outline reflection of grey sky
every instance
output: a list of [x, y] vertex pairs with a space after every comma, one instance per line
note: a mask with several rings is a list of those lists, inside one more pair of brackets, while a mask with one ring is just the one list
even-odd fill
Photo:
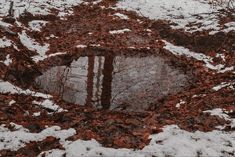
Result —
[[[130, 57], [116, 56], [113, 65], [114, 67], [112, 75], [112, 91], [111, 108], [115, 108], [123, 104], [131, 105], [130, 108], [137, 109], [146, 108], [149, 104], [154, 102], [158, 99], [165, 95], [178, 92], [185, 83], [187, 83], [187, 77], [178, 70], [171, 67], [166, 64], [163, 58], [155, 56], [140, 57]], [[42, 88], [43, 88], [51, 92], [63, 91], [63, 98], [67, 101], [84, 105], [87, 97], [87, 91], [88, 57], [82, 57], [72, 63], [70, 69], [65, 67], [66, 66], [55, 67], [46, 72], [40, 79]], [[101, 101], [103, 74], [102, 75], [105, 57], [97, 57], [94, 58], [94, 67], [93, 72], [94, 72], [92, 96], [93, 105], [100, 106]], [[59, 78], [63, 78], [64, 82], [63, 84], [59, 83]], [[65, 74], [67, 71], [67, 78]], [[45, 88], [49, 86], [49, 89]]]

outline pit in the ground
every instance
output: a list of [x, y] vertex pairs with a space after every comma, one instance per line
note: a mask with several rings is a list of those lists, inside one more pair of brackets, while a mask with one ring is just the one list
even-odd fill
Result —
[[152, 105], [156, 103], [160, 99], [166, 96], [178, 93], [186, 88], [190, 85], [189, 81], [192, 77], [180, 68], [178, 68], [170, 64], [168, 60], [164, 57], [156, 55], [147, 55], [143, 56], [137, 55], [131, 56], [119, 55], [115, 56], [111, 55], [105, 56], [89, 56], [81, 57], [73, 61], [70, 66], [60, 66], [54, 67], [45, 72], [44, 74], [36, 79], [36, 82], [44, 92], [60, 95], [66, 102], [82, 105], [88, 105], [103, 109], [140, 111], [148, 109]]

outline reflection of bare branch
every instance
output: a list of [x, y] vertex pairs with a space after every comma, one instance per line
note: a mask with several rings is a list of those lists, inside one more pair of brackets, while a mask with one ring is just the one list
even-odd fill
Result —
[[59, 89], [60, 89], [59, 91], [60, 93], [59, 94], [62, 98], [64, 94], [64, 90], [65, 84], [68, 78], [69, 69], [70, 68], [66, 67], [63, 72], [59, 81], [60, 81], [59, 84], [60, 82]]
[[10, 3], [10, 6], [8, 12], [8, 16], [10, 17], [14, 17], [14, 11], [13, 7], [14, 3], [12, 0]]
[[130, 84], [132, 85], [126, 87], [126, 88], [114, 95], [114, 96], [111, 100], [112, 103], [116, 97], [121, 94], [133, 87], [142, 82], [144, 80], [140, 80], [134, 84]]

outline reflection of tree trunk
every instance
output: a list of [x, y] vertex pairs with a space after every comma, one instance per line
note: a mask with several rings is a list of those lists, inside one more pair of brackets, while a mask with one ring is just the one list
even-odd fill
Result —
[[86, 105], [90, 106], [91, 104], [93, 93], [93, 87], [94, 71], [94, 56], [90, 56], [89, 58], [88, 56], [88, 67], [87, 82], [87, 94]]
[[114, 56], [106, 56], [105, 58], [103, 72], [103, 79], [102, 88], [103, 86], [101, 97], [101, 102], [103, 109], [109, 109], [110, 107], [110, 103], [112, 95], [112, 80], [113, 66]]
[[102, 57], [98, 57], [98, 65], [97, 76], [96, 89], [96, 93], [95, 94], [96, 100], [99, 106], [100, 102], [99, 103], [100, 100], [100, 94], [99, 96], [100, 88], [100, 79], [102, 78], [100, 78], [102, 74]]

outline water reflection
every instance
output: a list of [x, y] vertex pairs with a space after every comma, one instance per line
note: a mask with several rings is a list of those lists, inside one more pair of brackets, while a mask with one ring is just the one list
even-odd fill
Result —
[[179, 70], [167, 64], [164, 58], [157, 56], [147, 56], [143, 57], [135, 56], [131, 57], [119, 56], [113, 56], [96, 56], [82, 57], [75, 61], [73, 61], [70, 67], [60, 66], [52, 68], [46, 72], [36, 80], [37, 84], [43, 89], [49, 92], [52, 92], [61, 95], [65, 101], [82, 105], [91, 105], [99, 108], [108, 109], [144, 110], [151, 104], [155, 102], [159, 99], [169, 94], [174, 94], [178, 92], [188, 85], [189, 77]]

